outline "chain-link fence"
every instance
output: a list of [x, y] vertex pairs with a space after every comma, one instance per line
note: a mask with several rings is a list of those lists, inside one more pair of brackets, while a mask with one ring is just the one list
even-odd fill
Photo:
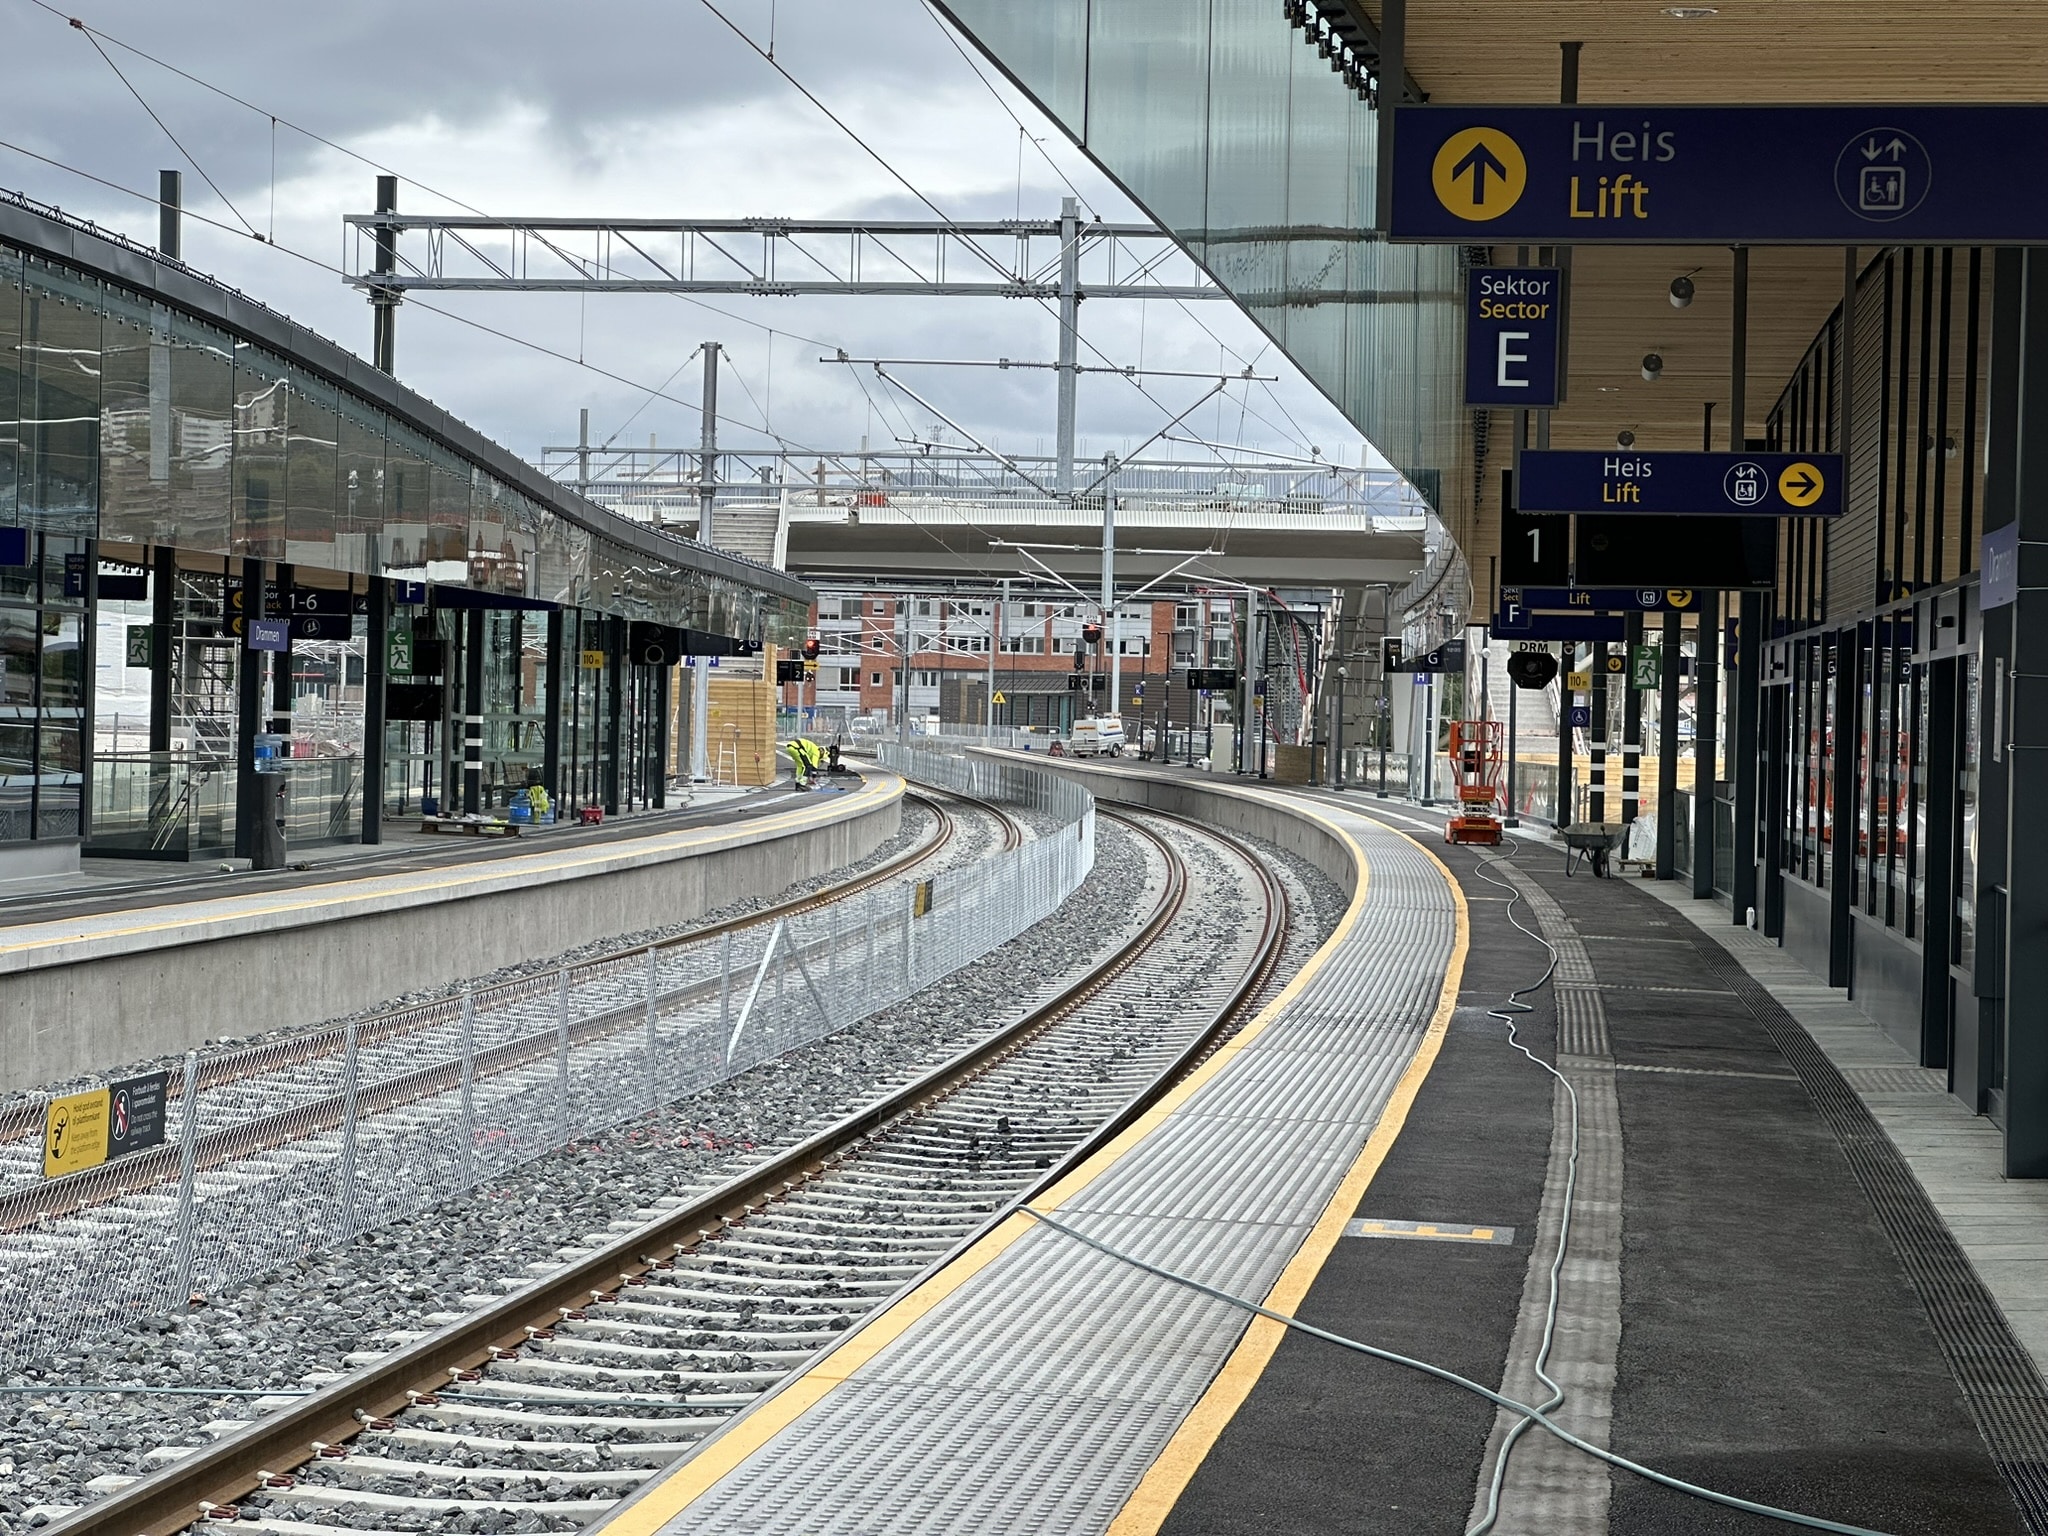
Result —
[[[1093, 801], [1076, 785], [1024, 768], [889, 747], [884, 761], [909, 778], [1035, 812], [1028, 841], [920, 879], [914, 874], [775, 922], [662, 944], [502, 982], [339, 1028], [309, 1030], [244, 1048], [190, 1053], [180, 1067], [111, 1085], [103, 1096], [32, 1097], [0, 1116], [0, 1370], [117, 1334], [139, 1317], [170, 1311], [378, 1225], [416, 1213], [567, 1143], [708, 1087], [901, 1001], [1052, 913], [1081, 883], [1094, 863]], [[59, 1161], [79, 1154], [63, 1137], [152, 1138], [160, 1105], [163, 1141], [81, 1172], [45, 1177], [50, 1129], [59, 1124]]]

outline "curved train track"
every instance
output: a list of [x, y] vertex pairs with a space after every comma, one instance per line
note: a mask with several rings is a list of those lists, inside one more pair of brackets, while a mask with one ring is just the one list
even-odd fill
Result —
[[[378, 1052], [426, 1064], [397, 1072], [368, 1071], [376, 1086], [358, 1099], [357, 1112], [380, 1113], [448, 1091], [462, 1080], [460, 1032], [465, 1005], [488, 1026], [497, 1017], [532, 1024], [552, 1019], [563, 984], [575, 996], [570, 1044], [584, 1044], [635, 1024], [647, 1008], [645, 968], [669, 952], [820, 909], [927, 865], [960, 839], [960, 823], [937, 796], [943, 795], [995, 818], [1004, 849], [1021, 844], [1024, 828], [999, 806], [948, 792], [909, 792], [935, 819], [934, 836], [845, 881], [756, 911], [647, 944], [627, 945], [560, 970], [488, 984], [454, 997], [389, 1010], [353, 1025], [356, 1049], [372, 1064]], [[203, 1107], [196, 1152], [198, 1170], [205, 1173], [334, 1129], [349, 1110], [338, 1064], [326, 1092], [309, 1083], [308, 1065], [342, 1060], [351, 1028], [331, 1025], [201, 1058], [196, 1083]], [[40, 1179], [41, 1104], [27, 1103], [0, 1112], [0, 1153], [22, 1163], [15, 1188], [0, 1190], [0, 1233], [20, 1232], [181, 1178], [183, 1152], [175, 1140], [104, 1167], [48, 1181]], [[531, 1028], [517, 1031], [530, 1037], [474, 1052], [475, 1080], [527, 1067], [554, 1047], [531, 1039]], [[691, 987], [657, 991], [656, 1008], [673, 1007], [695, 994]], [[183, 1099], [184, 1080], [173, 1073], [167, 1091], [173, 1103]]]
[[[572, 1531], [627, 1494], [915, 1280], [1132, 1121], [1255, 1010], [1274, 985], [1288, 935], [1287, 891], [1254, 850], [1215, 830], [1158, 814], [1102, 811], [1138, 834], [1164, 871], [1157, 900], [1117, 952], [1049, 1000], [958, 1056], [716, 1189], [651, 1213], [645, 1224], [496, 1303], [416, 1340], [47, 1527], [53, 1536], [167, 1536], [195, 1521], [227, 1520], [277, 1536], [329, 1536], [337, 1530]], [[1219, 946], [1213, 884], [1224, 866], [1254, 912], [1231, 908]]]

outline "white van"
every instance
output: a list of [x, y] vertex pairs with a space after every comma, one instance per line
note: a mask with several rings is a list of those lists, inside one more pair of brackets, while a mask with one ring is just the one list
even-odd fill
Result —
[[1072, 729], [1068, 746], [1070, 753], [1075, 756], [1121, 756], [1125, 743], [1125, 735], [1122, 720], [1114, 715], [1076, 720]]

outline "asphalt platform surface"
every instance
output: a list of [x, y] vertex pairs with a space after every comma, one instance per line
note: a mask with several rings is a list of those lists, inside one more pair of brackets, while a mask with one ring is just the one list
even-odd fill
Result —
[[[1712, 941], [1625, 879], [1564, 878], [1562, 851], [1524, 846], [1516, 863], [1561, 905], [1588, 950], [1605, 1011], [1622, 1127], [1621, 1317], [1612, 1449], [1677, 1477], [1755, 1500], [1894, 1533], [2020, 1533], [2025, 1529], [1912, 1279], [1832, 1126], [1761, 1020], [1762, 1002], [1728, 984]], [[1344, 1238], [1301, 1306], [1305, 1320], [1499, 1385], [1524, 1288], [1552, 1133], [1553, 1080], [1506, 1046], [1503, 1027], [1484, 1010], [1543, 972], [1546, 951], [1510, 925], [1504, 892], [1474, 875], [1481, 854], [1436, 844], [1470, 900], [1473, 938], [1456, 1017], [1404, 1130], [1358, 1208], [1358, 1217], [1516, 1228], [1513, 1244]], [[1169, 1536], [1462, 1533], [1473, 1505], [1495, 1410], [1480, 1399], [1411, 1372], [1291, 1332], [1162, 1527]], [[1792, 1529], [1612, 1472], [1607, 1529], [1636, 1536]], [[1556, 1007], [1546, 986], [1520, 1026], [1532, 1050], [1554, 1060]]]

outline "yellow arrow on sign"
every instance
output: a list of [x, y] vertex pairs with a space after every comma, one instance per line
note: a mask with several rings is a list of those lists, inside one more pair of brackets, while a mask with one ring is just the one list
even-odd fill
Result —
[[1810, 506], [1820, 499], [1825, 489], [1825, 479], [1819, 468], [1812, 463], [1801, 461], [1788, 465], [1781, 473], [1777, 482], [1780, 495], [1790, 505], [1796, 507]]
[[1526, 161], [1517, 143], [1506, 132], [1488, 127], [1473, 127], [1452, 135], [1437, 153], [1432, 168], [1432, 185], [1441, 205], [1456, 217], [1475, 222], [1489, 221], [1507, 212], [1520, 198], [1527, 181]]

